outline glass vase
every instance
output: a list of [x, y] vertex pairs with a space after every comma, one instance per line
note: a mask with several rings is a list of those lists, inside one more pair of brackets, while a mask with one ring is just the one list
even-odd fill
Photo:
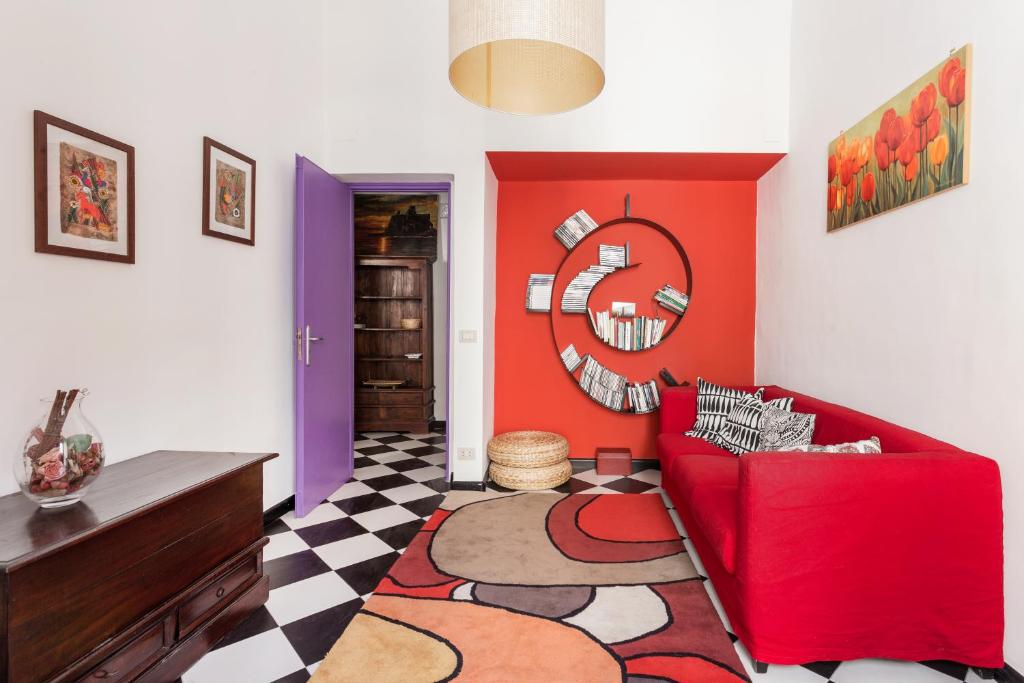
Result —
[[87, 489], [98, 477], [103, 467], [105, 455], [102, 438], [98, 430], [82, 411], [82, 403], [87, 392], [83, 390], [59, 391], [54, 399], [43, 400], [45, 407], [39, 420], [30, 430], [14, 463], [15, 476], [23, 493], [34, 502], [45, 508], [59, 507], [72, 504], [82, 499]]

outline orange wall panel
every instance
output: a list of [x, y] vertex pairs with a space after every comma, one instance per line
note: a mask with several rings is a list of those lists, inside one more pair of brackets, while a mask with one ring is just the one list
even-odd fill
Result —
[[[559, 351], [572, 341], [581, 354], [591, 352], [602, 364], [629, 377], [630, 382], [653, 379], [664, 366], [680, 381], [695, 382], [698, 375], [727, 384], [752, 384], [754, 375], [755, 260], [756, 181], [592, 180], [588, 181], [500, 181], [498, 195], [495, 348], [495, 433], [528, 428], [555, 431], [568, 437], [571, 457], [592, 458], [600, 446], [629, 446], [636, 458], [656, 458], [657, 415], [618, 414], [593, 402], [579, 388], [560, 362]], [[598, 245], [630, 242], [632, 262], [643, 265], [607, 276], [593, 291], [589, 304], [594, 311], [610, 309], [610, 301], [636, 302], [638, 315], [660, 315], [673, 321], [674, 315], [652, 304], [652, 292], [666, 282], [683, 290], [686, 274], [669, 242], [654, 230], [633, 224], [611, 227], [582, 243], [568, 258], [556, 281], [551, 315], [525, 311], [526, 282], [531, 273], [554, 273], [567, 252], [552, 234], [555, 227], [581, 207], [600, 223], [622, 215], [624, 194], [632, 193], [632, 215], [652, 220], [671, 230], [687, 251], [693, 274], [693, 294], [689, 310], [673, 335], [656, 348], [642, 352], [621, 352], [601, 343], [592, 332], [586, 316], [559, 313], [562, 289], [577, 272], [598, 261]]]

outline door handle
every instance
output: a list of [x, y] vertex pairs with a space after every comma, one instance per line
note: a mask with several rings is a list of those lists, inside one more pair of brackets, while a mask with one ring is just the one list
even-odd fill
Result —
[[305, 364], [307, 367], [311, 365], [310, 350], [310, 344], [314, 342], [320, 342], [326, 339], [323, 337], [315, 337], [311, 335], [310, 325], [305, 325]]

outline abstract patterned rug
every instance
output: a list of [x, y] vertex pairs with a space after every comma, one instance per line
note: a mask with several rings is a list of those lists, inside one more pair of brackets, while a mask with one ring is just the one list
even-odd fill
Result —
[[370, 681], [630, 681], [698, 681], [706, 683], [734, 683], [748, 680], [718, 616], [659, 496], [636, 494], [610, 495], [472, 492], [451, 492], [381, 582], [315, 672], [313, 682]]

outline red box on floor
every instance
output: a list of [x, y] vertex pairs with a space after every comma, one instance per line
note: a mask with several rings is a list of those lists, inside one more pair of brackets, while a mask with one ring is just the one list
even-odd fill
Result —
[[632, 457], [631, 450], [627, 447], [618, 447], [616, 448], [600, 448], [596, 449], [596, 470], [598, 475], [613, 475], [628, 476], [632, 474]]

